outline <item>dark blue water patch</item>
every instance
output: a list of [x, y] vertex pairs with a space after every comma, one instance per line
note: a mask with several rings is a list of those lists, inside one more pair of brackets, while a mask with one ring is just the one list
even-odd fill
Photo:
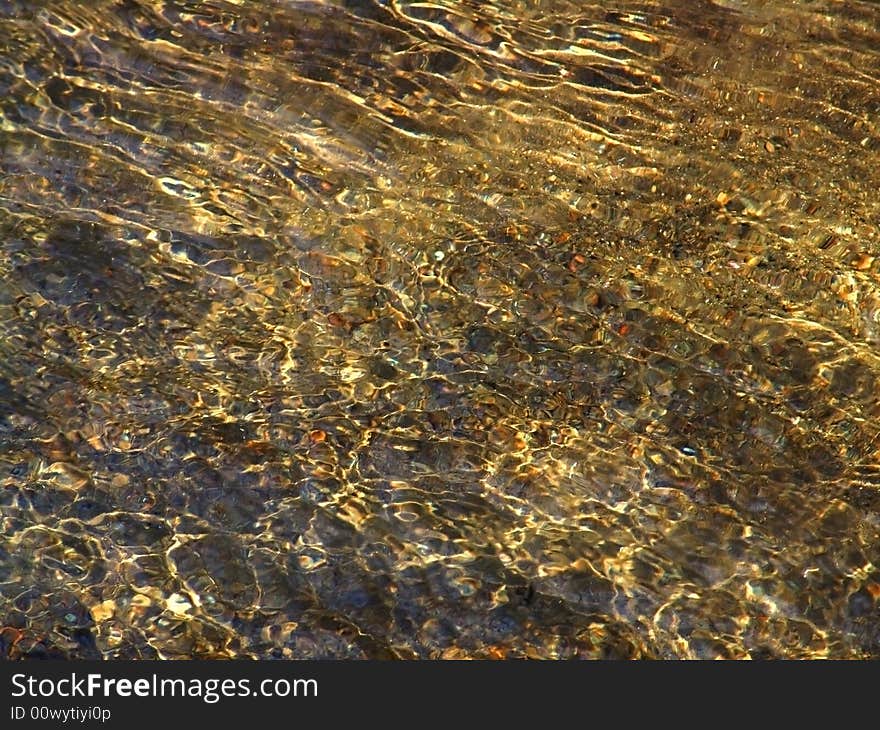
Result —
[[339, 518], [326, 509], [320, 509], [315, 512], [311, 522], [311, 527], [323, 546], [330, 550], [342, 550], [356, 548], [363, 544], [365, 538], [355, 527]]
[[214, 257], [213, 253], [217, 247], [217, 239], [212, 237], [180, 231], [162, 231], [159, 236], [160, 240], [168, 240], [172, 254], [184, 257], [198, 265], [204, 265]]
[[107, 535], [112, 541], [121, 546], [155, 546], [166, 542], [172, 533], [167, 524], [150, 516], [127, 513], [114, 513], [107, 515], [100, 524], [101, 528], [105, 530]]
[[202, 536], [176, 547], [168, 553], [180, 573], [193, 576], [199, 581], [209, 578], [219, 598], [237, 608], [251, 606], [256, 595], [255, 577], [249, 563], [244, 546], [239, 538], [229, 533], [215, 533]]
[[303, 501], [308, 504], [317, 504], [328, 501], [340, 486], [338, 480], [332, 479], [325, 479], [319, 480], [308, 478], [301, 481], [298, 486], [298, 492]]
[[108, 499], [101, 500], [96, 498], [83, 497], [75, 500], [67, 509], [63, 514], [67, 517], [71, 517], [79, 520], [88, 521], [100, 515], [113, 510], [112, 504], [112, 500]]
[[97, 645], [93, 630], [85, 628], [76, 628], [71, 633], [71, 638], [75, 641], [78, 648], [77, 652], [80, 658], [84, 660], [97, 660], [103, 658], [101, 651]]
[[13, 556], [4, 546], [0, 545], [0, 583], [6, 582], [13, 574], [15, 569], [13, 563]]
[[83, 568], [74, 564], [64, 562], [55, 558], [48, 556], [43, 556], [40, 561], [42, 566], [58, 571], [76, 579], [82, 579], [86, 572]]
[[[28, 414], [34, 415], [34, 410], [31, 406], [28, 398], [22, 395], [9, 379], [0, 374], [0, 433], [3, 433], [3, 440], [0, 444], [0, 453], [4, 452], [3, 443], [10, 447], [17, 441], [16, 434], [24, 437], [19, 428], [13, 426], [10, 417]], [[21, 469], [19, 465], [11, 469]]]
[[[30, 247], [28, 258], [18, 257], [16, 268], [22, 288], [26, 291], [35, 291], [57, 306], [70, 308], [76, 305], [86, 305], [84, 309], [75, 310], [85, 323], [93, 319], [95, 324], [113, 328], [139, 323], [150, 310], [153, 302], [159, 295], [144, 284], [142, 254], [125, 240], [119, 240], [98, 224], [83, 221], [69, 220], [59, 222], [42, 245]], [[141, 296], [131, 296], [131, 292], [139, 292]]]
[[37, 515], [44, 517], [61, 512], [73, 502], [75, 495], [68, 490], [52, 489], [42, 485], [37, 485], [33, 487], [24, 487], [19, 490], [20, 504]]
[[520, 635], [522, 628], [523, 618], [521, 615], [517, 615], [516, 610], [508, 606], [502, 606], [490, 612], [486, 618], [486, 628], [489, 635], [486, 637], [490, 640], [500, 641], [507, 637]]

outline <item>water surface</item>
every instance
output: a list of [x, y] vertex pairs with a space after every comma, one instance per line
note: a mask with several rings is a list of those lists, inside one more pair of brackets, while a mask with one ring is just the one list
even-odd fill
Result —
[[871, 2], [758, 0], [625, 2], [245, 2], [11, 0], [0, 7], [0, 655], [127, 658], [877, 657], [880, 653], [880, 283], [880, 134], [880, 7]]

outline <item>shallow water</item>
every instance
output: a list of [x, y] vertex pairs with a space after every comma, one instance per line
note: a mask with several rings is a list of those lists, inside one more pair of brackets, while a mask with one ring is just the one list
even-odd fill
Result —
[[856, 1], [470, 2], [95, 2], [11, 0], [0, 10], [0, 655], [76, 657], [444, 657], [875, 657], [880, 655], [880, 283], [880, 134], [880, 5]]

